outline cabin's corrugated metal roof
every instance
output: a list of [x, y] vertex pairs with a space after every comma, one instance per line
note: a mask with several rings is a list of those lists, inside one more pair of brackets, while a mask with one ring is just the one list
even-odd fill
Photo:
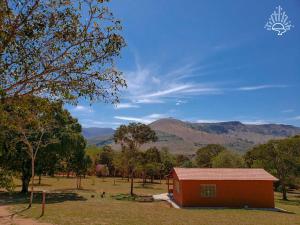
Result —
[[252, 169], [246, 168], [174, 168], [174, 172], [175, 172], [179, 180], [258, 180], [273, 181], [277, 181], [278, 179], [267, 172], [263, 169], [251, 168]]

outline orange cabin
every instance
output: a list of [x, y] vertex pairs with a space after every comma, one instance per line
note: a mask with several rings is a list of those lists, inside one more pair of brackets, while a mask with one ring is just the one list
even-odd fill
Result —
[[239, 207], [262, 208], [274, 208], [274, 201], [273, 182], [279, 180], [263, 169], [230, 168], [174, 168], [172, 171], [173, 184], [168, 186], [169, 192], [173, 193], [174, 202], [183, 207]]

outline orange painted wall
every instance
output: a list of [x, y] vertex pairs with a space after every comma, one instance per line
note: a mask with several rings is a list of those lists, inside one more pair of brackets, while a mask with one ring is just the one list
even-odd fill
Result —
[[[184, 181], [179, 181], [180, 185], [180, 191], [181, 192], [177, 193], [175, 187], [173, 190], [173, 195], [176, 202], [181, 206], [217, 207], [244, 207], [246, 204], [248, 207], [261, 208], [274, 208], [274, 202], [273, 181], [196, 181], [182, 180]], [[201, 197], [201, 191], [200, 184], [216, 184], [216, 197], [207, 198]], [[178, 179], [175, 175], [174, 179]]]
[[[179, 181], [177, 176], [174, 172], [173, 174], [173, 196], [175, 200], [175, 202], [181, 206], [183, 205], [182, 198], [182, 186], [181, 188], [182, 182]], [[179, 183], [179, 187], [180, 191], [179, 194], [176, 189], [175, 184], [177, 182]]]

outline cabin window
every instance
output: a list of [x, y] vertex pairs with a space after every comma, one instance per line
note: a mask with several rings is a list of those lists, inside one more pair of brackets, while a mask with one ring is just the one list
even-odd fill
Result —
[[176, 192], [179, 193], [180, 191], [179, 181], [178, 180], [174, 180], [174, 184]]
[[201, 186], [201, 197], [208, 197], [206, 198], [215, 197], [216, 195], [216, 185], [214, 184], [204, 184], [202, 185]]

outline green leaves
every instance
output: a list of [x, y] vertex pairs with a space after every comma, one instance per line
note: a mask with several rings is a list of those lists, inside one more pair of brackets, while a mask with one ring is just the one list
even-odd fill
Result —
[[[32, 96], [28, 96], [20, 98], [12, 98], [6, 99], [0, 106], [0, 184], [2, 179], [7, 183], [9, 176], [1, 177], [1, 171], [2, 167], [7, 168], [8, 172], [14, 171], [20, 173], [26, 182], [30, 179], [31, 171], [31, 165], [30, 160], [34, 158], [37, 166], [35, 169], [38, 173], [53, 174], [58, 168], [59, 162], [66, 162], [70, 158], [66, 157], [70, 155], [85, 156], [84, 151], [86, 144], [85, 140], [81, 134], [81, 127], [77, 120], [71, 117], [70, 113], [63, 109], [62, 102], [51, 102], [47, 99], [44, 99]], [[84, 167], [79, 167], [80, 171], [85, 171], [86, 166], [90, 161], [86, 158], [81, 158], [85, 162]], [[71, 167], [75, 172], [75, 166], [82, 166], [82, 164]], [[2, 121], [1, 117], [6, 117]], [[23, 191], [27, 191], [26, 187]]]
[[11, 0], [1, 3], [0, 30], [0, 73], [1, 77], [0, 88], [0, 98], [7, 98], [15, 96], [42, 95], [50, 99], [60, 99], [66, 102], [76, 103], [80, 97], [86, 98], [91, 101], [98, 100], [114, 103], [118, 101], [119, 89], [127, 86], [122, 73], [115, 68], [115, 59], [120, 53], [125, 44], [123, 37], [119, 33], [122, 28], [119, 21], [114, 18], [107, 5], [103, 3], [108, 1], [86, 0], [72, 1], [41, 1], [37, 4], [35, 0], [17, 3], [18, 1]]
[[10, 171], [4, 170], [4, 169], [0, 167], [0, 188], [3, 188], [9, 191], [13, 191], [15, 186], [13, 182], [13, 180], [12, 173]]
[[126, 145], [129, 149], [134, 150], [138, 150], [139, 146], [148, 142], [155, 142], [157, 139], [156, 133], [147, 125], [139, 123], [131, 123], [128, 125], [121, 125], [116, 131], [114, 137], [115, 142], [120, 144], [124, 147]]
[[221, 152], [226, 150], [226, 148], [220, 145], [214, 144], [210, 144], [206, 146], [197, 150], [196, 155], [196, 163], [198, 167], [212, 167], [212, 161], [214, 157], [215, 157]]
[[246, 153], [245, 158], [246, 164], [250, 167], [262, 167], [271, 173], [279, 179], [282, 186], [283, 192], [283, 199], [286, 199], [286, 186], [288, 182], [294, 183], [290, 179], [294, 176], [298, 176], [300, 173], [300, 138], [296, 136], [295, 137], [278, 140], [272, 140], [265, 144], [259, 145], [255, 147]]

